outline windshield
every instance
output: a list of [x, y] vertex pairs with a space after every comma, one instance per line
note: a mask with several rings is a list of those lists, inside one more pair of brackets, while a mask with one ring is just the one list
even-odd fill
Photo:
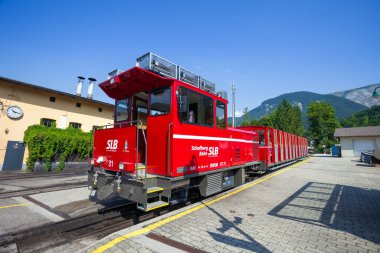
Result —
[[150, 115], [153, 116], [168, 114], [170, 112], [171, 96], [171, 89], [169, 88], [164, 88], [166, 89], [162, 89], [155, 91], [151, 92], [150, 101]]
[[115, 117], [117, 122], [124, 121], [126, 121], [128, 118], [128, 99], [121, 99], [123, 100], [118, 100], [116, 103], [116, 117]]

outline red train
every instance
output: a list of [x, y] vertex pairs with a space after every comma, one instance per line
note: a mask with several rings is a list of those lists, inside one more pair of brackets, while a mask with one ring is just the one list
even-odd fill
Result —
[[189, 192], [195, 190], [202, 196], [208, 196], [245, 183], [246, 176], [253, 173], [261, 173], [293, 162], [307, 155], [307, 142], [305, 138], [294, 135], [268, 127], [251, 126], [234, 128], [228, 126], [226, 97], [224, 91], [216, 94], [214, 84], [170, 62], [151, 53], [149, 53], [137, 59], [137, 66], [121, 73], [117, 70], [110, 74], [109, 79], [99, 85], [106, 94], [115, 100], [115, 113], [114, 124], [98, 128], [94, 132], [94, 146], [88, 183], [95, 191], [97, 199], [102, 200], [115, 193], [123, 198], [136, 202], [139, 209], [146, 211], [187, 200]]

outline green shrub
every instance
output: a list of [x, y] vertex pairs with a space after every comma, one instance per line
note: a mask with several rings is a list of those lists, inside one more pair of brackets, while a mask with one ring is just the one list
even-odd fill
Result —
[[37, 161], [42, 161], [45, 163], [45, 167], [47, 171], [51, 170], [53, 157], [59, 156], [59, 162], [58, 169], [61, 170], [65, 167], [65, 162], [67, 158], [73, 155], [77, 155], [82, 159], [88, 157], [89, 152], [92, 150], [92, 132], [86, 133], [79, 129], [70, 128], [64, 129], [60, 129], [52, 127], [48, 127], [41, 125], [32, 125], [34, 126], [29, 126], [24, 135], [24, 142], [26, 143], [29, 153], [27, 160], [27, 170], [33, 170], [34, 166]]

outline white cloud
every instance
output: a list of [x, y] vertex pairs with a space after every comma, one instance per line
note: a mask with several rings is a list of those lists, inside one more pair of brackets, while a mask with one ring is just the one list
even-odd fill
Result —
[[235, 117], [241, 117], [243, 115], [243, 111], [235, 111]]

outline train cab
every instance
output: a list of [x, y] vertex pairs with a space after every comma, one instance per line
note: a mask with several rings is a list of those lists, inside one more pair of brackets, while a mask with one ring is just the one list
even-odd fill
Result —
[[114, 193], [137, 203], [138, 208], [147, 211], [181, 201], [185, 201], [190, 189], [196, 188], [202, 196], [207, 196], [244, 183], [245, 171], [260, 164], [258, 160], [258, 133], [228, 127], [227, 114], [228, 102], [222, 92], [217, 94], [213, 83], [151, 53], [149, 53], [137, 59], [136, 66], [122, 73], [111, 74], [108, 80], [98, 85], [107, 95], [115, 100], [115, 109], [114, 124], [100, 127], [94, 131], [94, 146], [89, 173], [89, 185], [94, 191], [97, 199], [102, 200]]

